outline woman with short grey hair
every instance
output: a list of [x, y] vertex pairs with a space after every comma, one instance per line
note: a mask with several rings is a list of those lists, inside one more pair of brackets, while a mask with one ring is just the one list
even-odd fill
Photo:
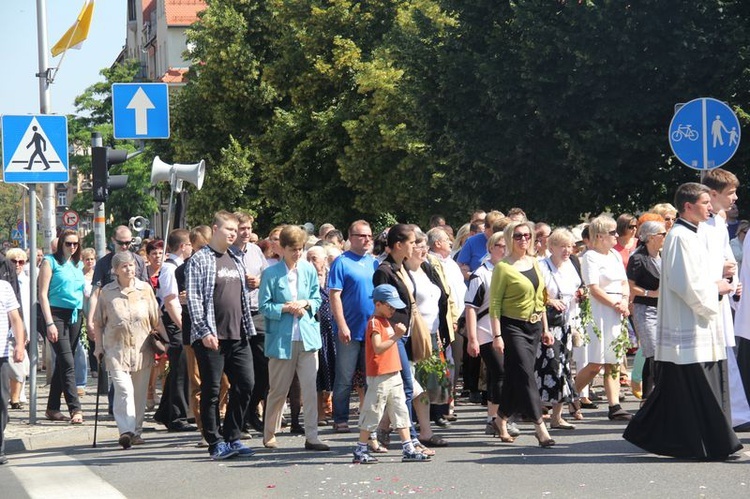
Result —
[[667, 231], [664, 223], [657, 221], [647, 221], [640, 226], [638, 236], [641, 244], [631, 256], [627, 268], [628, 281], [633, 304], [633, 313], [632, 318], [641, 353], [645, 358], [645, 363], [643, 369], [643, 398], [647, 397], [653, 388], [654, 377], [653, 366], [655, 351], [658, 295], [659, 291], [661, 267], [661, 252]]
[[112, 259], [112, 269], [115, 279], [101, 289], [94, 313], [95, 322], [99, 327], [95, 328], [96, 344], [95, 356], [100, 359], [103, 355], [114, 389], [113, 411], [120, 435], [118, 442], [124, 449], [144, 442], [141, 437], [150, 371], [154, 361], [154, 350], [146, 339], [159, 325], [159, 308], [151, 286], [135, 277], [135, 256], [129, 251], [115, 253]]

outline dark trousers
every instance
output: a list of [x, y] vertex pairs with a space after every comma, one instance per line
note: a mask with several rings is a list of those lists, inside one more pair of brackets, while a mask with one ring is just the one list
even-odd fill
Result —
[[[255, 409], [261, 401], [265, 401], [267, 397], [269, 388], [268, 363], [268, 358], [265, 356], [264, 349], [265, 334], [258, 334], [251, 337], [249, 341], [253, 359], [254, 379], [254, 385], [249, 404], [248, 419], [254, 415]], [[264, 410], [263, 419], [265, 419], [265, 403]]]
[[82, 315], [82, 311], [78, 310], [77, 319], [74, 324], [70, 321], [75, 310], [51, 307], [51, 311], [54, 323], [58, 332], [58, 342], [50, 343], [56, 356], [47, 405], [47, 410], [57, 412], [61, 407], [60, 396], [64, 395], [68, 408], [71, 413], [82, 410], [78, 396], [75, 377], [74, 356], [79, 340]]
[[[244, 338], [240, 340], [219, 340], [219, 350], [208, 350], [201, 341], [196, 341], [193, 346], [201, 378], [201, 398], [200, 403], [203, 435], [209, 445], [209, 452], [212, 452], [220, 441], [232, 442], [240, 439], [242, 428], [249, 405], [254, 383], [253, 358], [248, 339]], [[223, 372], [227, 374], [230, 384], [228, 405], [223, 427], [223, 436], [219, 432], [219, 419], [218, 408], [220, 384]]]
[[463, 386], [464, 390], [468, 390], [471, 392], [479, 392], [479, 384], [481, 365], [481, 357], [472, 357], [468, 355], [467, 348], [468, 341], [464, 341], [464, 349], [462, 362]]
[[487, 383], [488, 399], [492, 404], [500, 404], [500, 397], [505, 377], [504, 356], [492, 347], [492, 342], [480, 345], [480, 354], [479, 358], [483, 359], [487, 368], [488, 376]]
[[159, 407], [154, 416], [155, 420], [169, 427], [173, 425], [186, 422], [189, 406], [187, 402], [188, 396], [187, 370], [186, 355], [182, 345], [175, 345], [170, 343], [167, 353], [169, 364], [169, 370], [164, 387], [164, 390]]
[[8, 401], [10, 397], [9, 381], [10, 377], [9, 357], [1, 357], [0, 360], [0, 456], [4, 455], [5, 449], [4, 431], [8, 421]]

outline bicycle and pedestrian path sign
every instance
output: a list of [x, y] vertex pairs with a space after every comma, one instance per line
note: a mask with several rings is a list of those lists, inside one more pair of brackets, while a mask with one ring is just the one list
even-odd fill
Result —
[[723, 102], [712, 98], [698, 98], [682, 105], [676, 112], [670, 124], [669, 131], [669, 142], [673, 152], [678, 159], [687, 166], [699, 170], [709, 170], [720, 167], [729, 161], [738, 149], [740, 138], [740, 126], [738, 118], [729, 106]]
[[2, 132], [3, 180], [7, 183], [65, 183], [69, 181], [67, 117], [50, 115], [4, 115], [2, 119]]

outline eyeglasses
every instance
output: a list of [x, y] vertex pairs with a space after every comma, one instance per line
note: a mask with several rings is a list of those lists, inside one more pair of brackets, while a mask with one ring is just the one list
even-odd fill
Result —
[[617, 230], [612, 230], [607, 233], [611, 236], [617, 236]]
[[665, 231], [666, 232], [661, 232], [654, 234], [657, 235], [662, 236], [666, 236], [667, 232]]
[[350, 236], [355, 237], [359, 237], [365, 239], [373, 239], [373, 235], [371, 234], [353, 234]]
[[494, 247], [503, 248], [504, 250], [507, 246], [504, 244], [495, 244]]
[[26, 260], [19, 260], [11, 259], [10, 261], [14, 264], [25, 264], [26, 262]]
[[128, 246], [135, 242], [135, 239], [125, 241], [115, 240], [115, 243], [120, 246]]
[[514, 233], [512, 237], [513, 237], [513, 239], [517, 241], [526, 240], [530, 240], [531, 238], [531, 234], [529, 233]]
[[65, 241], [64, 244], [67, 247], [76, 247], [80, 244], [77, 242]]

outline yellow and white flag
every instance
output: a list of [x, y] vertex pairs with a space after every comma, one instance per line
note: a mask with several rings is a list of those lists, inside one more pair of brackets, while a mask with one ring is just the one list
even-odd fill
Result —
[[82, 9], [75, 22], [51, 49], [52, 56], [55, 57], [65, 52], [68, 48], [80, 49], [83, 41], [87, 38], [92, 20], [94, 8], [94, 0], [86, 0]]

